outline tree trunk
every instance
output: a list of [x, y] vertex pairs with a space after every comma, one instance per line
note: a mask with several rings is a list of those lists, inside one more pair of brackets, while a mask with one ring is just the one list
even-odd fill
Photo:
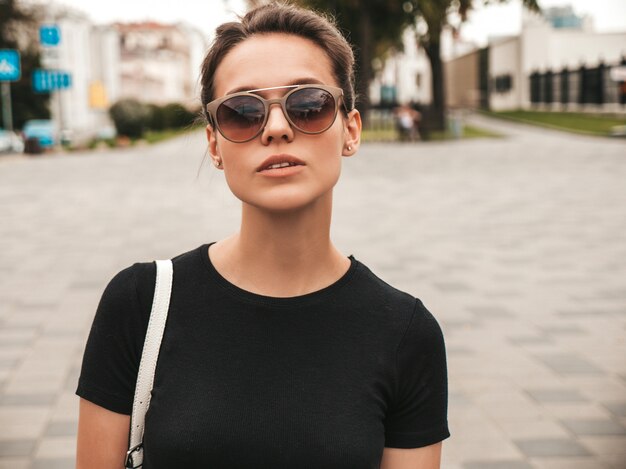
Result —
[[371, 21], [370, 10], [367, 8], [361, 8], [359, 18], [359, 49], [357, 52], [357, 83], [356, 87], [357, 97], [357, 106], [361, 114], [364, 127], [367, 123], [370, 106], [369, 87], [372, 77], [372, 62]]
[[446, 122], [445, 117], [446, 106], [445, 97], [445, 92], [444, 71], [440, 48], [439, 36], [433, 41], [429, 41], [425, 46], [425, 50], [431, 65], [432, 81], [432, 103], [430, 111], [427, 116], [431, 129], [436, 130], [445, 130], [445, 126]]

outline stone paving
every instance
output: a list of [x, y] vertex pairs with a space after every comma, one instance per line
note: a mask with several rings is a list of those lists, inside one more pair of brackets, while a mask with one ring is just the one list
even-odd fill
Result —
[[[472, 122], [502, 131], [507, 138], [437, 143], [365, 145], [356, 157], [345, 161], [344, 174], [336, 192], [333, 235], [340, 249], [359, 258], [387, 281], [420, 297], [442, 324], [448, 348], [450, 392], [449, 418], [453, 437], [444, 443], [443, 469], [626, 469], [626, 142], [578, 136], [471, 117]], [[0, 157], [0, 468], [73, 468], [78, 400], [74, 392], [84, 344], [102, 289], [115, 273], [135, 261], [169, 257], [227, 235], [237, 228], [239, 206], [226, 187], [222, 174], [202, 163], [204, 152], [203, 135], [197, 132], [156, 146], [119, 151], [39, 157]]]

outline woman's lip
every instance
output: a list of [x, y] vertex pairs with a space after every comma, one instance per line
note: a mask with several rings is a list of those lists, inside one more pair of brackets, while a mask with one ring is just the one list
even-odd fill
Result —
[[302, 171], [305, 167], [305, 165], [295, 165], [293, 166], [288, 166], [279, 168], [269, 169], [265, 169], [258, 172], [260, 174], [264, 176], [271, 177], [285, 177], [289, 176], [294, 175]]
[[284, 163], [286, 162], [298, 165], [304, 165], [305, 163], [301, 160], [292, 155], [286, 154], [276, 154], [278, 155], [273, 155], [267, 158], [257, 169], [258, 172], [265, 170], [270, 166], [275, 164]]

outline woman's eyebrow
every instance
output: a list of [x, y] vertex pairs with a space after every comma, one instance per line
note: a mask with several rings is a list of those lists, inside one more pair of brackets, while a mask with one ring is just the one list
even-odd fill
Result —
[[308, 77], [303, 78], [299, 78], [280, 86], [267, 88], [260, 88], [250, 85], [241, 86], [228, 91], [225, 95], [228, 95], [240, 92], [249, 91], [254, 90], [252, 91], [263, 90], [273, 88], [278, 88], [297, 85], [312, 84], [324, 84], [322, 81], [316, 78]]

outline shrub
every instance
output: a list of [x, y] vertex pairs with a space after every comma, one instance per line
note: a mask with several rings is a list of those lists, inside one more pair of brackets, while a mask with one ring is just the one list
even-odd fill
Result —
[[149, 104], [148, 107], [150, 114], [149, 118], [148, 127], [150, 130], [159, 131], [163, 130], [167, 128], [165, 117], [164, 108], [158, 105], [154, 104]]
[[117, 102], [109, 109], [109, 113], [115, 125], [118, 135], [124, 135], [133, 138], [140, 138], [143, 134], [144, 130], [148, 127], [151, 115], [150, 110], [147, 106], [134, 99], [122, 99]]
[[186, 109], [185, 107], [178, 103], [171, 103], [164, 106], [162, 109], [165, 126], [165, 128], [175, 129], [182, 128], [192, 125], [196, 117], [194, 113]]

